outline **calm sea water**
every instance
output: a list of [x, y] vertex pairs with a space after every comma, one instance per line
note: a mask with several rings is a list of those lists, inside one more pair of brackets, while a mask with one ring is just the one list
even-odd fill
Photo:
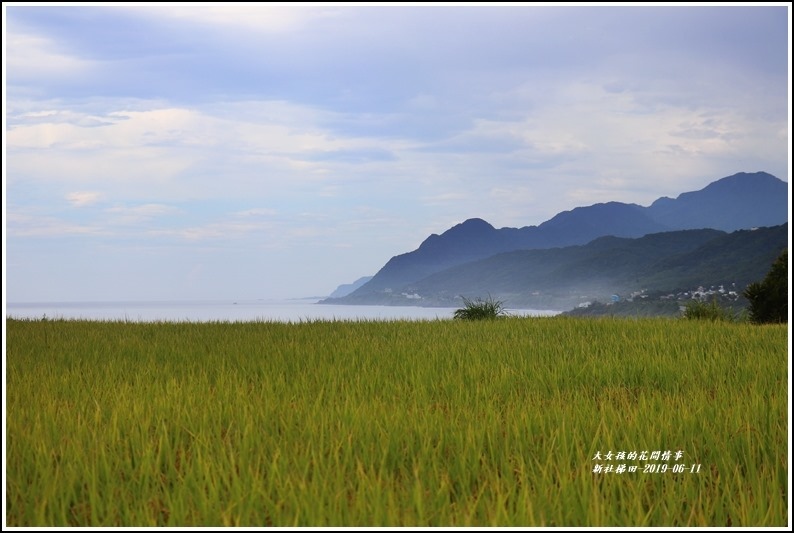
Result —
[[[351, 306], [318, 304], [319, 299], [296, 299], [288, 300], [145, 302], [88, 302], [6, 303], [6, 317], [23, 318], [118, 320], [141, 322], [164, 321], [185, 321], [196, 322], [219, 321], [260, 321], [297, 322], [313, 320], [394, 320], [398, 319], [419, 320], [452, 319], [455, 308], [440, 308], [385, 306]], [[548, 316], [559, 314], [555, 311], [529, 310], [507, 310], [513, 315]]]

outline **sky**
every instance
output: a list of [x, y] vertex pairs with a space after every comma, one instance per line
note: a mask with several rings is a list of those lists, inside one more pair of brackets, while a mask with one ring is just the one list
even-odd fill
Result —
[[478, 216], [498, 228], [537, 225], [566, 210], [611, 200], [648, 206], [660, 196], [674, 197], [738, 172], [766, 171], [787, 182], [790, 178], [790, 4], [716, 6], [435, 5], [249, 4], [153, 5], [111, 4], [94, 6], [3, 3], [3, 191], [4, 299], [8, 302], [267, 299], [325, 296], [339, 285], [376, 272], [393, 256], [415, 250], [426, 237]]

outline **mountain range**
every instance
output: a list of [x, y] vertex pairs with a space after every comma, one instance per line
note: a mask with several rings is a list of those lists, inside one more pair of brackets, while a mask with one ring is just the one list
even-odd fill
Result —
[[371, 280], [373, 276], [365, 276], [358, 279], [354, 282], [349, 284], [343, 284], [338, 286], [329, 296], [329, 298], [340, 298], [346, 296], [350, 294], [366, 283]]
[[[538, 226], [497, 229], [482, 219], [472, 218], [438, 235], [429, 235], [415, 251], [393, 257], [373, 278], [343, 297], [329, 298], [322, 303], [355, 304], [459, 305], [461, 296], [473, 297], [487, 293], [507, 298], [509, 305], [536, 307], [540, 302], [560, 309], [571, 303], [571, 293], [580, 298], [593, 294], [622, 291], [645, 284], [644, 288], [675, 289], [678, 285], [663, 287], [664, 283], [685, 283], [688, 272], [695, 286], [706, 282], [696, 261], [684, 257], [705, 246], [702, 260], [721, 261], [708, 253], [708, 246], [731, 256], [738, 254], [752, 262], [753, 257], [735, 251], [762, 239], [768, 232], [736, 231], [776, 226], [768, 249], [752, 249], [764, 257], [774, 254], [769, 262], [758, 256], [762, 277], [779, 250], [772, 252], [780, 242], [787, 246], [787, 233], [780, 237], [788, 218], [788, 183], [764, 172], [736, 174], [716, 181], [698, 191], [684, 193], [675, 198], [660, 198], [647, 207], [619, 202], [602, 203], [562, 212]], [[753, 272], [748, 280], [738, 273], [725, 272], [720, 282], [743, 283], [755, 280], [759, 274], [747, 266]], [[644, 261], [622, 261], [614, 259], [625, 254]], [[627, 284], [626, 276], [635, 278], [633, 284]], [[738, 264], [725, 266], [735, 272]]]

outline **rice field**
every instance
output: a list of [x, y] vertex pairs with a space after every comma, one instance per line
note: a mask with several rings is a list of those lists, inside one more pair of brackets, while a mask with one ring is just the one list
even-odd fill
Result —
[[6, 319], [6, 526], [514, 526], [785, 526], [789, 523], [788, 418], [788, 327], [665, 319], [584, 319], [554, 317], [467, 321], [166, 322], [154, 323]]

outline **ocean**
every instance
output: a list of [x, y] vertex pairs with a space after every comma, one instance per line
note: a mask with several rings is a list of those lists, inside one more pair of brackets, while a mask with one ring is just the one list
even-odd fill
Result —
[[[434, 308], [428, 307], [318, 304], [319, 299], [286, 299], [278, 300], [259, 299], [255, 300], [197, 301], [134, 301], [112, 302], [64, 302], [6, 303], [6, 318], [35, 319], [78, 319], [112, 321], [150, 322], [163, 321], [176, 322], [245, 321], [302, 322], [318, 320], [420, 320], [452, 319], [455, 308]], [[542, 310], [508, 310], [511, 315], [532, 316], [552, 316], [559, 312]]]

